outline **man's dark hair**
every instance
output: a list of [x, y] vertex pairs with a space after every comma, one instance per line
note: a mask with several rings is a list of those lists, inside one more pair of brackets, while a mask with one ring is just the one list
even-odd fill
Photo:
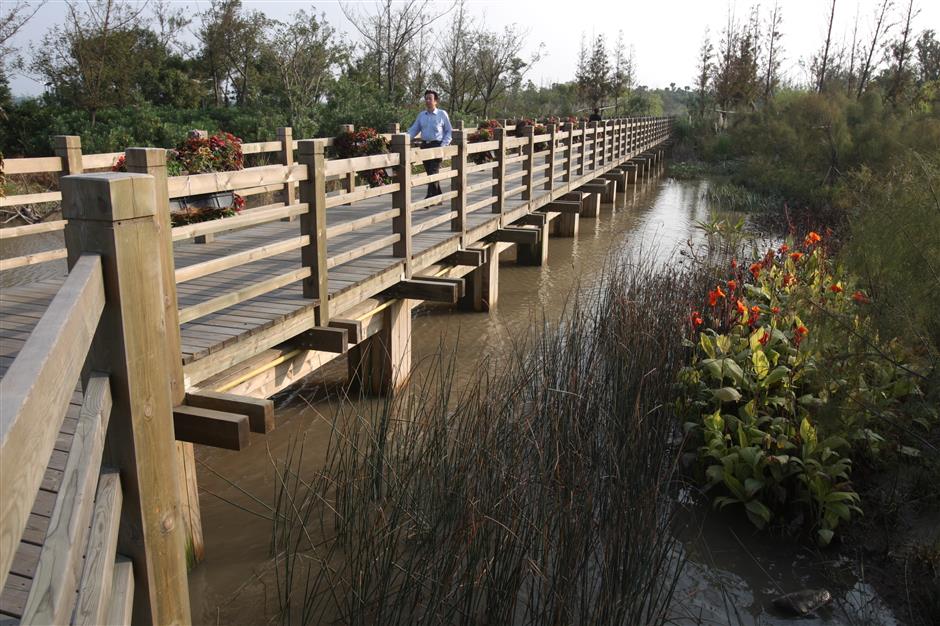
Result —
[[434, 91], [434, 90], [429, 89], [425, 91], [424, 95], [425, 97], [429, 94], [433, 94], [435, 101], [439, 101], [440, 99], [438, 92]]
[[594, 108], [593, 111], [595, 114], [599, 113], [599, 108]]

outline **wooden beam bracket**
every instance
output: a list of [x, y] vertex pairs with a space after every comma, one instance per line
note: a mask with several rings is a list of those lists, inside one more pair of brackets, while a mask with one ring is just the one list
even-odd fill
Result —
[[487, 262], [487, 248], [466, 248], [456, 252], [448, 259], [453, 265], [462, 266], [478, 267]]
[[248, 416], [250, 431], [261, 434], [266, 434], [275, 428], [273, 400], [256, 398], [228, 393], [205, 390], [186, 392], [185, 403], [188, 406], [244, 415]]
[[293, 345], [301, 349], [314, 350], [340, 354], [346, 353], [348, 349], [348, 334], [345, 328], [328, 326], [330, 327], [314, 327], [304, 331], [290, 340]]
[[540, 209], [542, 210], [570, 214], [580, 214], [582, 207], [582, 199], [576, 200], [565, 200], [550, 202]]
[[541, 230], [521, 227], [517, 228], [509, 227], [498, 229], [488, 237], [490, 240], [495, 241], [522, 244], [538, 244], [541, 239]]
[[359, 344], [365, 337], [363, 326], [363, 322], [360, 320], [341, 318], [331, 318], [329, 326], [333, 328], [346, 330], [347, 336], [347, 340], [349, 344]]
[[401, 281], [384, 292], [384, 297], [399, 299], [412, 299], [456, 304], [459, 299], [465, 292], [464, 280], [460, 278], [423, 277], [423, 276]]
[[249, 446], [249, 419], [247, 415], [220, 411], [192, 406], [183, 405], [173, 408], [175, 438], [180, 441], [185, 441], [197, 444], [233, 450], [241, 450]]

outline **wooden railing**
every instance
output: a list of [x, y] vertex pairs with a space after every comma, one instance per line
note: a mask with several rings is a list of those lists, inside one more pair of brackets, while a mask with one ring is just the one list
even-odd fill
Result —
[[[664, 118], [627, 118], [558, 128], [548, 125], [553, 131], [531, 138], [514, 136], [515, 126], [507, 124], [497, 132], [498, 140], [466, 145], [465, 156], [483, 152], [496, 152], [495, 162], [479, 164], [465, 163], [464, 173], [453, 167], [433, 177], [422, 174], [411, 177], [410, 187], [489, 170], [493, 171], [493, 184], [499, 187], [497, 196], [466, 207], [467, 213], [491, 205], [495, 213], [501, 211], [504, 196], [520, 193], [531, 196], [536, 187], [530, 177], [553, 170], [546, 160], [552, 152], [552, 164], [559, 158], [569, 162], [576, 155], [577, 168], [563, 176], [562, 183], [595, 169], [624, 154], [635, 154], [656, 143], [671, 122]], [[167, 200], [214, 192], [233, 191], [245, 197], [284, 190], [282, 203], [245, 211], [244, 220], [228, 218], [217, 224], [180, 227], [174, 230], [174, 241], [191, 237], [210, 242], [213, 234], [264, 222], [271, 208], [296, 206], [296, 188], [308, 179], [309, 167], [296, 156], [301, 142], [293, 139], [291, 128], [279, 128], [277, 141], [246, 143], [242, 148], [245, 155], [273, 154], [281, 164], [252, 167], [237, 171], [171, 177], [165, 180]], [[427, 150], [411, 149], [406, 157], [393, 149], [391, 154], [350, 159], [324, 160], [324, 181], [342, 181], [340, 191], [328, 193], [325, 201], [327, 209], [389, 194], [405, 194], [398, 182], [376, 188], [356, 187], [356, 173], [382, 167], [393, 168], [400, 174], [406, 162], [410, 166], [434, 155], [449, 159], [460, 158], [455, 142], [452, 146]], [[54, 140], [56, 157], [7, 159], [3, 162], [4, 174], [12, 176], [46, 173], [62, 176], [111, 167], [125, 152], [83, 155], [79, 136], [56, 136]], [[0, 271], [62, 259], [66, 256], [64, 247], [0, 259]], [[63, 230], [66, 220], [53, 221], [0, 229], [0, 241]], [[62, 201], [61, 190], [0, 197], [0, 207]], [[452, 193], [442, 198], [414, 204], [410, 210], [417, 212], [451, 200], [459, 213], [461, 204]], [[517, 163], [530, 164], [532, 170], [506, 177], [504, 169]], [[402, 219], [391, 211], [372, 221], [363, 217], [362, 228], [378, 221]], [[447, 220], [438, 216], [438, 223], [417, 224], [414, 235]], [[533, 144], [550, 144], [529, 159]], [[325, 149], [333, 144], [333, 138], [301, 141], [318, 141]], [[326, 234], [332, 236], [352, 231], [346, 226]], [[485, 187], [478, 184], [465, 192], [472, 193]], [[287, 210], [288, 219], [301, 213]], [[331, 265], [349, 261], [337, 257]], [[391, 142], [396, 134], [384, 134]], [[453, 218], [458, 225], [463, 216]], [[259, 217], [248, 217], [258, 211]]]
[[[42, 546], [20, 620], [24, 624], [111, 624], [135, 622], [186, 623], [190, 620], [183, 534], [176, 471], [170, 376], [166, 343], [159, 258], [164, 254], [154, 217], [155, 190], [153, 177], [134, 174], [97, 174], [62, 178], [70, 273], [0, 382], [0, 463], [4, 497], [0, 501], [0, 587], [5, 585], [22, 543]], [[41, 486], [49, 479], [46, 468], [77, 387], [82, 391], [82, 403], [68, 458], [45, 535], [31, 523], [31, 510]]]

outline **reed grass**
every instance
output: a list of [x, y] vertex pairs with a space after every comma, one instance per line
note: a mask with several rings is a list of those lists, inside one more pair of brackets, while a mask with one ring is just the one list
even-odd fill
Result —
[[501, 362], [482, 361], [472, 382], [457, 389], [454, 372], [457, 355], [440, 352], [404, 390], [377, 403], [345, 402], [338, 408], [325, 466], [307, 481], [302, 441], [275, 463], [277, 484], [272, 531], [281, 624], [645, 624], [665, 622], [683, 561], [671, 528], [675, 507], [669, 492], [676, 469], [678, 442], [669, 403], [674, 375], [683, 362], [683, 328], [696, 282], [688, 273], [623, 265], [608, 269], [599, 285], [578, 295], [559, 324], [543, 323]]

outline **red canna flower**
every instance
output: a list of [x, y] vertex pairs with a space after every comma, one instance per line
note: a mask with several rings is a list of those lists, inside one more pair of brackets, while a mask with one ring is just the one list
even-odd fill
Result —
[[763, 266], [761, 262], [755, 262], [750, 266], [749, 270], [752, 275], [756, 279], [759, 275]]
[[759, 306], [751, 306], [750, 313], [749, 323], [752, 327], [756, 324], [760, 316], [760, 310]]
[[790, 259], [794, 261], [795, 262], [799, 261], [800, 259], [803, 255], [803, 253], [799, 252], [794, 252], [789, 255]]
[[703, 324], [703, 320], [698, 311], [693, 311], [690, 317], [690, 320], [693, 326], [693, 327], [697, 327]]
[[776, 315], [777, 313], [778, 315], [780, 311], [779, 307], [775, 306], [771, 308], [771, 312]]
[[731, 261], [731, 267], [734, 271], [735, 268], [736, 270], [738, 266], [736, 258], [733, 257]]
[[715, 306], [719, 298], [723, 298], [727, 295], [722, 291], [720, 286], [716, 286], [715, 290], [709, 291], [708, 297], [710, 306]]
[[820, 235], [814, 231], [810, 231], [806, 236], [804, 240], [804, 244], [807, 248], [821, 241]]
[[788, 287], [796, 283], [797, 281], [796, 277], [789, 273], [783, 274], [782, 282], [784, 287]]
[[852, 295], [853, 300], [857, 303], [862, 304], [870, 302], [869, 298], [868, 298], [864, 292], [857, 290]]
[[765, 330], [764, 330], [762, 335], [759, 339], [759, 343], [763, 346], [765, 347], [769, 340], [771, 335]]
[[735, 291], [737, 285], [736, 281], [732, 279], [727, 281], [727, 285], [731, 292]]
[[794, 333], [794, 342], [798, 347], [809, 331], [805, 326], [801, 324], [795, 328]]
[[780, 246], [778, 250], [781, 255], [786, 254], [789, 250], [789, 245], [785, 243]]
[[736, 303], [736, 306], [739, 313], [743, 314], [745, 313], [747, 309], [745, 304], [742, 300], [738, 299]]
[[831, 286], [830, 284], [829, 290], [834, 293], [840, 293], [844, 290], [843, 289], [840, 285], [836, 284], [832, 284]]

